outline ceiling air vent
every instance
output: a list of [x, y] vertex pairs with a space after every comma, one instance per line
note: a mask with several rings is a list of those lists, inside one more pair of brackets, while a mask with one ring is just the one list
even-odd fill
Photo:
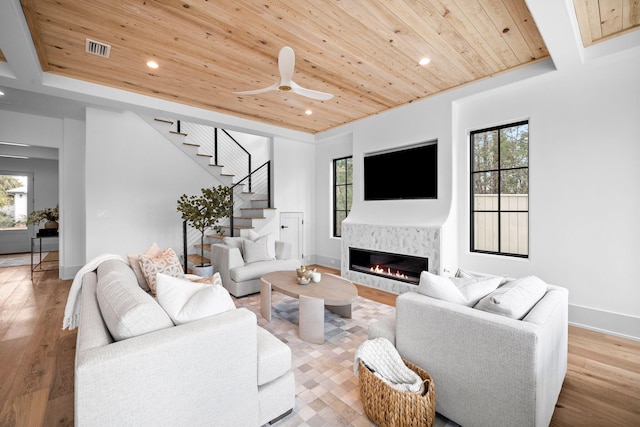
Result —
[[109, 58], [111, 46], [107, 44], [96, 41], [86, 38], [86, 52], [99, 56], [106, 58]]

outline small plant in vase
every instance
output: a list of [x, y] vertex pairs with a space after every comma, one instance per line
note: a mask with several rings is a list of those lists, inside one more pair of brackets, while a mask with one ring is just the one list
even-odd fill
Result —
[[[182, 219], [186, 221], [189, 226], [200, 232], [201, 250], [200, 252], [201, 260], [204, 260], [204, 238], [206, 230], [210, 228], [214, 229], [217, 233], [222, 234], [222, 229], [218, 222], [222, 218], [230, 217], [233, 212], [233, 207], [231, 201], [231, 196], [232, 188], [220, 185], [219, 187], [205, 188], [201, 189], [201, 195], [188, 195], [184, 194], [177, 200], [177, 211], [181, 213]], [[195, 266], [195, 271], [199, 267], [206, 268], [211, 272], [211, 264], [200, 264]]]
[[55, 208], [48, 208], [41, 210], [37, 210], [32, 212], [28, 215], [26, 223], [29, 225], [32, 224], [38, 226], [42, 221], [46, 220], [44, 227], [49, 230], [53, 230], [57, 231], [59, 226], [58, 222], [59, 216], [59, 207], [57, 204]]

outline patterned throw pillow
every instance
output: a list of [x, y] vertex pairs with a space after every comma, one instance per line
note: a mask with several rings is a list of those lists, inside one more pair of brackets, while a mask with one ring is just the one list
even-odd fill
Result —
[[178, 257], [172, 248], [168, 248], [155, 257], [151, 257], [144, 254], [140, 256], [140, 266], [150, 290], [154, 296], [156, 294], [156, 288], [157, 274], [162, 273], [174, 277], [182, 277], [184, 273]]
[[[140, 258], [141, 254], [128, 255], [129, 263], [132, 269], [136, 276], [139, 286], [145, 291], [150, 291], [146, 280], [140, 266]], [[152, 258], [161, 254], [161, 250], [159, 246], [155, 242], [142, 254]]]

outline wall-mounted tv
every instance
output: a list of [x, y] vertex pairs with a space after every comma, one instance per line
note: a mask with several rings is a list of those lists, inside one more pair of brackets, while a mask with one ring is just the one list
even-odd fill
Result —
[[364, 199], [372, 201], [379, 200], [425, 199], [437, 199], [437, 179], [438, 175], [437, 148], [437, 141], [432, 141], [393, 150], [372, 153], [364, 155]]

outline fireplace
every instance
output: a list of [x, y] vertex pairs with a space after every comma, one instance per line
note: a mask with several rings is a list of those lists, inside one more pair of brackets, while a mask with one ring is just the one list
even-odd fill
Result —
[[349, 247], [349, 269], [358, 272], [373, 275], [417, 285], [422, 271], [428, 271], [428, 258], [408, 255], [361, 249]]

